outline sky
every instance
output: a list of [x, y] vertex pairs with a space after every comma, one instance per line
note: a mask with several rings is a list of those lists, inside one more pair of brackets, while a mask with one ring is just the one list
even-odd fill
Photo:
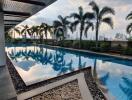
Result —
[[[91, 12], [92, 10], [90, 6], [88, 5], [91, 0], [57, 0], [57, 1], [46, 8], [39, 12], [22, 23], [23, 24], [27, 24], [32, 26], [33, 25], [38, 25], [42, 23], [43, 22], [47, 23], [51, 25], [54, 20], [57, 20], [58, 15], [67, 16], [71, 14], [71, 13], [78, 12], [78, 7], [81, 6], [82, 6], [85, 12], [89, 11]], [[111, 16], [113, 19], [114, 24], [114, 28], [113, 30], [106, 24], [102, 24], [99, 31], [99, 35], [100, 37], [103, 36], [113, 40], [116, 34], [116, 33], [120, 33], [126, 35], [126, 26], [127, 26], [129, 22], [125, 20], [126, 16], [132, 11], [132, 0], [93, 0], [99, 5], [100, 9], [106, 6], [112, 7], [115, 11], [115, 16]], [[95, 31], [92, 32], [91, 29], [88, 33], [88, 38], [85, 38], [83, 35], [83, 39], [95, 39]], [[72, 34], [69, 30], [68, 33], [70, 36], [70, 38], [74, 39], [78, 38], [79, 34], [79, 30], [76, 31], [76, 32]]]

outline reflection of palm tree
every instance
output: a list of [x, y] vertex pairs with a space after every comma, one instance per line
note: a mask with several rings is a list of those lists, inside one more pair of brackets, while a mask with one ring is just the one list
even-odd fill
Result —
[[74, 68], [72, 68], [73, 60], [72, 60], [68, 63], [66, 62], [64, 58], [65, 54], [65, 53], [60, 51], [56, 51], [55, 55], [54, 56], [53, 63], [52, 61], [53, 69], [56, 71], [58, 71], [58, 75], [61, 75], [67, 73], [68, 71], [72, 72], [70, 71], [74, 71]]
[[67, 64], [65, 64], [65, 65], [61, 67], [61, 69], [58, 74], [58, 76], [66, 73], [69, 71], [71, 72], [74, 71], [74, 68], [72, 68], [73, 61], [72, 60]]
[[128, 100], [132, 100], [132, 80], [128, 79], [130, 78], [122, 77], [123, 81], [125, 84], [126, 85], [120, 84], [119, 85], [119, 86], [121, 89], [126, 95]]
[[97, 71], [97, 67], [96, 69], [97, 65], [97, 59], [95, 59], [94, 64], [93, 68], [94, 66], [93, 71], [93, 76], [96, 82], [98, 80]]
[[[12, 60], [16, 60], [14, 61], [17, 62], [16, 55], [14, 51], [12, 50], [10, 54], [8, 51], [8, 53]], [[18, 55], [18, 54], [17, 53], [17, 55]]]
[[93, 72], [93, 77], [95, 81], [103, 92], [107, 92], [107, 89], [101, 86], [102, 85], [106, 85], [106, 81], [107, 81], [109, 77], [109, 73], [105, 74], [105, 76], [104, 76], [99, 79], [97, 72], [97, 59], [95, 58]]
[[78, 65], [79, 69], [85, 68], [86, 66], [86, 62], [82, 63], [81, 56], [79, 54], [79, 60]]
[[109, 72], [107, 73], [103, 76], [100, 78], [101, 83], [102, 85], [106, 85], [106, 83], [109, 77]]
[[24, 56], [24, 60], [28, 60], [30, 56], [31, 50], [29, 50], [28, 52], [27, 47], [26, 45], [25, 50], [22, 51], [22, 56]]
[[56, 53], [54, 57], [53, 65], [53, 69], [56, 71], [60, 70], [63, 65], [64, 67], [65, 63], [64, 58], [64, 54], [61, 52], [56, 51]]
[[24, 60], [28, 60], [31, 54], [31, 50], [27, 51], [27, 47], [25, 50], [20, 50], [17, 52], [13, 50], [12, 49], [11, 53], [8, 53], [12, 59], [16, 61], [17, 63], [17, 58], [24, 57]]
[[17, 59], [22, 57], [24, 61], [27, 61], [28, 63], [27, 59], [28, 61], [30, 57], [31, 59], [44, 65], [50, 64], [54, 66], [52, 66], [53, 68], [53, 70], [58, 72], [58, 75], [61, 75], [68, 72], [68, 71], [72, 72], [70, 71], [74, 71], [74, 68], [72, 68], [73, 60], [69, 61], [71, 62], [66, 62], [64, 59], [65, 53], [57, 50], [56, 51], [55, 55], [51, 54], [53, 53], [48, 52], [47, 48], [44, 53], [43, 47], [42, 46], [41, 49], [36, 50], [36, 52], [32, 50], [27, 50], [27, 47], [25, 50], [21, 50], [17, 51], [18, 52], [13, 51], [10, 53], [9, 54], [14, 61], [14, 58], [17, 62]]

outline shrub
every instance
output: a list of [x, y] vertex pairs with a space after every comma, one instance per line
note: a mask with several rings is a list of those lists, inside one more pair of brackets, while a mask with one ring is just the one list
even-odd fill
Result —
[[93, 41], [83, 41], [82, 46], [83, 49], [92, 49], [90, 48], [95, 47], [95, 42]]
[[128, 47], [129, 48], [124, 49], [124, 54], [129, 55], [131, 55], [132, 57], [132, 48]]
[[79, 48], [79, 40], [74, 40], [76, 41], [73, 41], [72, 47], [75, 48]]
[[108, 51], [110, 48], [110, 43], [106, 42], [102, 42], [101, 44], [100, 42], [100, 51]]
[[66, 47], [72, 47], [72, 41], [71, 40], [67, 40], [63, 42], [63, 46]]

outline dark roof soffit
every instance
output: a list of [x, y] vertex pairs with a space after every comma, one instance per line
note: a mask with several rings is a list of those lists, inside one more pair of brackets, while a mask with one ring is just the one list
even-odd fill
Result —
[[13, 17], [17, 16], [15, 17], [19, 16], [28, 17], [32, 15], [29, 13], [21, 12], [9, 11], [2, 11], [4, 12], [4, 16], [15, 16]]
[[11, 0], [14, 1], [26, 3], [37, 5], [41, 6], [45, 6], [47, 5], [43, 2], [36, 1], [30, 0]]

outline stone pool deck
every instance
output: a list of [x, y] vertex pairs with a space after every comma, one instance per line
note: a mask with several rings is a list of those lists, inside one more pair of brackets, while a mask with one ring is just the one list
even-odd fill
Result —
[[81, 96], [81, 93], [78, 85], [78, 81], [77, 80], [73, 80], [75, 81], [72, 81], [68, 83], [62, 85], [54, 88], [45, 92], [30, 98], [27, 100], [83, 100]]
[[50, 79], [28, 86], [24, 83], [22, 79], [16, 70], [14, 66], [8, 57], [7, 58], [7, 64], [12, 80], [13, 83], [16, 91], [17, 97], [18, 100], [106, 100], [106, 98], [102, 92], [98, 87], [98, 86], [94, 80], [91, 73], [91, 67], [89, 67], [67, 74]]

